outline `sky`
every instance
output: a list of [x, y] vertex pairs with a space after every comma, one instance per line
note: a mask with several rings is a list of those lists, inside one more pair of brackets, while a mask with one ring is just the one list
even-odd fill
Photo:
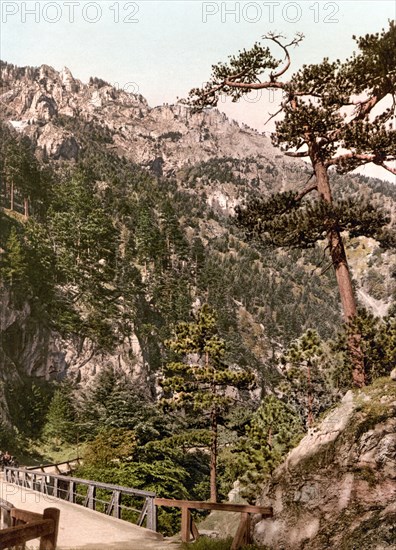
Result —
[[[90, 76], [97, 76], [122, 89], [143, 95], [151, 106], [176, 102], [178, 98], [186, 97], [191, 88], [201, 85], [210, 75], [211, 65], [244, 48], [249, 48], [266, 33], [274, 31], [292, 38], [296, 32], [302, 32], [306, 38], [292, 53], [292, 72], [305, 63], [320, 62], [324, 57], [345, 59], [353, 53], [355, 46], [352, 36], [377, 32], [388, 25], [388, 19], [396, 19], [396, 3], [392, 0], [285, 1], [231, 1], [171, 0], [167, 1], [89, 0], [1, 0], [1, 59], [20, 66], [48, 64], [60, 71], [66, 65], [75, 77], [87, 83]], [[269, 114], [274, 111], [274, 98], [268, 90], [243, 97], [236, 105], [229, 102], [220, 102], [219, 108], [235, 119], [261, 131], [271, 131], [271, 125], [263, 125]]]

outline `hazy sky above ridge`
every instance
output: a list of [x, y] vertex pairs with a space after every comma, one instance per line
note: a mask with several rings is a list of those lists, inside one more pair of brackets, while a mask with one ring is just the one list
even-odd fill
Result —
[[[92, 76], [98, 76], [118, 87], [143, 95], [152, 106], [165, 102], [174, 103], [178, 97], [184, 97], [192, 87], [198, 86], [209, 77], [211, 65], [244, 48], [248, 48], [265, 33], [274, 30], [291, 38], [297, 31], [305, 33], [305, 41], [292, 52], [293, 62], [292, 71], [304, 63], [319, 62], [325, 56], [342, 59], [351, 55], [356, 45], [351, 35], [378, 32], [396, 17], [396, 5], [393, 0], [301, 1], [254, 1], [224, 2], [192, 0], [153, 1], [147, 0], [133, 2], [125, 0], [29, 0], [23, 1], [1, 0], [1, 59], [22, 66], [48, 64], [59, 70], [67, 65], [75, 77], [85, 82]], [[269, 91], [243, 98], [238, 104], [222, 103], [218, 107], [232, 117], [260, 130], [271, 130], [271, 126], [264, 127], [264, 122], [275, 108]]]

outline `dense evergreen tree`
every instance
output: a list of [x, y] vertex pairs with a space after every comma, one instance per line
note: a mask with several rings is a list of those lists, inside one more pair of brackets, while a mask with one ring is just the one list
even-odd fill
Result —
[[23, 209], [25, 217], [29, 217], [29, 204], [36, 204], [44, 199], [46, 194], [46, 179], [45, 174], [34, 154], [34, 147], [30, 140], [27, 136], [19, 135], [5, 124], [0, 121], [0, 135], [1, 139], [0, 154], [0, 174], [3, 181], [2, 196], [3, 194], [3, 205], [13, 211], [15, 208], [16, 198]]
[[[356, 303], [341, 232], [347, 228], [358, 234], [376, 234], [388, 220], [386, 216], [369, 213], [365, 204], [334, 204], [329, 172], [332, 167], [343, 173], [370, 162], [396, 173], [390, 162], [395, 160], [396, 133], [388, 123], [394, 111], [396, 88], [395, 22], [391, 22], [387, 30], [356, 39], [360, 52], [344, 62], [339, 61], [331, 62], [326, 57], [320, 64], [304, 66], [288, 80], [283, 79], [291, 64], [290, 48], [299, 44], [303, 37], [300, 33], [288, 45], [280, 35], [270, 34], [264, 37], [283, 50], [285, 62], [276, 60], [269, 48], [257, 43], [249, 50], [243, 50], [236, 56], [230, 57], [228, 64], [222, 63], [213, 66], [211, 78], [203, 88], [191, 90], [189, 102], [195, 110], [216, 106], [221, 94], [227, 94], [235, 101], [253, 89], [272, 89], [282, 91], [283, 95], [278, 113], [283, 113], [283, 118], [276, 122], [276, 131], [273, 137], [274, 144], [282, 148], [289, 156], [310, 159], [312, 174], [302, 190], [270, 198], [270, 201], [255, 201], [251, 207], [239, 212], [239, 223], [278, 244], [286, 238], [287, 244], [311, 245], [319, 239], [326, 238], [336, 276], [345, 318], [350, 321], [356, 314]], [[355, 385], [362, 386], [365, 382], [363, 359], [359, 334], [351, 334], [349, 341], [349, 347], [353, 361], [353, 380]], [[318, 199], [312, 204], [307, 205], [305, 196], [317, 192]], [[386, 108], [386, 98], [393, 98], [393, 107]], [[350, 228], [341, 222], [342, 218], [347, 218]]]
[[93, 440], [89, 442], [84, 451], [84, 461], [90, 466], [96, 466], [101, 468], [105, 468], [111, 466], [115, 466], [121, 462], [132, 462], [136, 457], [136, 448], [137, 446], [135, 432], [126, 428], [121, 428], [111, 427], [113, 428], [102, 429]]
[[28, 297], [26, 293], [29, 287], [29, 277], [28, 272], [29, 266], [25, 247], [21, 236], [13, 226], [6, 244], [6, 248], [7, 256], [1, 270], [2, 279], [5, 279], [12, 288], [20, 293], [24, 294], [25, 299]]
[[337, 388], [332, 377], [331, 362], [327, 356], [324, 344], [315, 330], [309, 329], [300, 337], [292, 342], [281, 358], [284, 380], [280, 383], [279, 388], [284, 397], [299, 413], [304, 426], [311, 429], [321, 413], [328, 409], [338, 398]]
[[44, 439], [49, 441], [53, 444], [58, 447], [65, 443], [70, 443], [75, 442], [78, 435], [78, 427], [76, 424], [76, 416], [75, 405], [70, 385], [66, 383], [55, 390], [53, 397], [50, 401], [42, 434]]
[[340, 362], [344, 364], [345, 369], [350, 370], [352, 367], [350, 359], [346, 352], [347, 350], [348, 339], [351, 333], [358, 332], [362, 335], [362, 345], [364, 353], [364, 365], [367, 382], [370, 383], [377, 378], [383, 376], [389, 376], [390, 372], [396, 367], [396, 319], [394, 315], [389, 315], [383, 318], [376, 317], [365, 310], [361, 310], [357, 316], [346, 326], [344, 331], [339, 336], [333, 340], [332, 346], [335, 352], [341, 353]]
[[282, 461], [291, 448], [297, 444], [303, 432], [303, 426], [297, 411], [273, 395], [266, 395], [246, 427], [246, 434], [234, 448], [230, 458], [235, 462], [234, 466], [236, 470], [234, 475], [242, 482], [244, 495], [253, 500], [257, 494], [257, 488], [271, 475], [273, 471]]
[[183, 360], [170, 361], [165, 368], [162, 383], [165, 395], [163, 401], [165, 406], [198, 412], [209, 417], [209, 423], [211, 434], [210, 450], [211, 454], [210, 467], [210, 497], [212, 502], [217, 502], [217, 485], [216, 480], [218, 448], [218, 424], [221, 416], [232, 404], [235, 400], [230, 394], [230, 388], [238, 389], [249, 386], [253, 380], [252, 373], [238, 369], [232, 369], [224, 363], [225, 343], [219, 335], [215, 316], [209, 305], [203, 305], [196, 315], [194, 321], [189, 323], [184, 322], [176, 325], [174, 338], [167, 342], [168, 348]]

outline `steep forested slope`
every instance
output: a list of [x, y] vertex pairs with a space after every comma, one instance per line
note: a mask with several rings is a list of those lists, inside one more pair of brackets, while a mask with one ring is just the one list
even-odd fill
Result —
[[[191, 311], [201, 303], [209, 302], [217, 312], [221, 334], [227, 342], [228, 363], [253, 369], [258, 373], [259, 387], [270, 387], [280, 374], [275, 363], [289, 343], [312, 327], [324, 338], [331, 337], [340, 323], [340, 309], [333, 274], [323, 261], [324, 247], [305, 251], [278, 251], [247, 241], [233, 222], [234, 207], [250, 196], [288, 189], [292, 183], [306, 181], [308, 168], [281, 155], [264, 136], [230, 121], [216, 111], [193, 115], [183, 106], [167, 106], [151, 109], [143, 98], [118, 90], [95, 78], [87, 86], [74, 79], [66, 69], [60, 73], [49, 67], [21, 68], [2, 63], [2, 76], [4, 113], [2, 127], [1, 248], [2, 306], [1, 372], [6, 397], [2, 407], [6, 420], [13, 416], [10, 388], [22, 381], [30, 388], [25, 394], [44, 391], [29, 375], [45, 380], [67, 377], [84, 383], [105, 366], [120, 368], [143, 386], [152, 399], [158, 390], [157, 377], [164, 358], [164, 340], [169, 337], [175, 322], [190, 319]], [[393, 254], [382, 251], [374, 240], [353, 239], [348, 243], [356, 282], [364, 302], [386, 313], [394, 289], [391, 274], [396, 262]], [[333, 176], [338, 194], [367, 195], [394, 211], [396, 192], [390, 184], [357, 176]], [[19, 395], [20, 409], [33, 406]]]

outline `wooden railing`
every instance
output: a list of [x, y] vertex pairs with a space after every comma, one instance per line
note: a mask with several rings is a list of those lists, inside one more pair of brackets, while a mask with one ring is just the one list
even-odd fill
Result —
[[207, 510], [215, 510], [235, 512], [241, 512], [241, 517], [240, 522], [235, 536], [232, 543], [231, 550], [237, 550], [246, 544], [251, 544], [250, 526], [251, 514], [259, 514], [263, 517], [273, 517], [273, 509], [270, 507], [265, 507], [241, 504], [225, 503], [215, 503], [196, 501], [176, 500], [157, 498], [155, 500], [155, 506], [179, 507], [182, 511], [181, 532], [182, 542], [188, 542], [192, 539], [197, 540], [199, 537], [199, 532], [195, 524], [192, 519], [190, 509]]
[[[59, 498], [118, 518], [134, 522], [141, 527], [146, 519], [146, 527], [154, 531], [157, 529], [156, 512], [154, 501], [155, 493], [146, 491], [67, 476], [51, 474], [44, 472], [19, 468], [5, 467], [4, 471], [5, 481], [46, 494], [50, 497]], [[143, 501], [141, 508], [136, 507]]]
[[[48, 464], [43, 464], [36, 466], [30, 466], [25, 468], [28, 470], [38, 470], [45, 473], [53, 473], [49, 470], [55, 469], [56, 474], [62, 475], [60, 474], [66, 474], [73, 471], [78, 466], [81, 464], [81, 459], [77, 457], [77, 458], [62, 462], [58, 463]], [[63, 472], [62, 466], [66, 466], [67, 470]]]
[[11, 504], [0, 499], [1, 517], [2, 523], [0, 533], [0, 550], [8, 548], [19, 547], [24, 548], [25, 543], [36, 538], [40, 538], [39, 550], [55, 550], [57, 541], [60, 511], [56, 508], [46, 508], [42, 514], [40, 514], [16, 508]]
[[14, 507], [14, 505], [1, 498], [0, 499], [0, 529], [11, 526], [11, 511]]

